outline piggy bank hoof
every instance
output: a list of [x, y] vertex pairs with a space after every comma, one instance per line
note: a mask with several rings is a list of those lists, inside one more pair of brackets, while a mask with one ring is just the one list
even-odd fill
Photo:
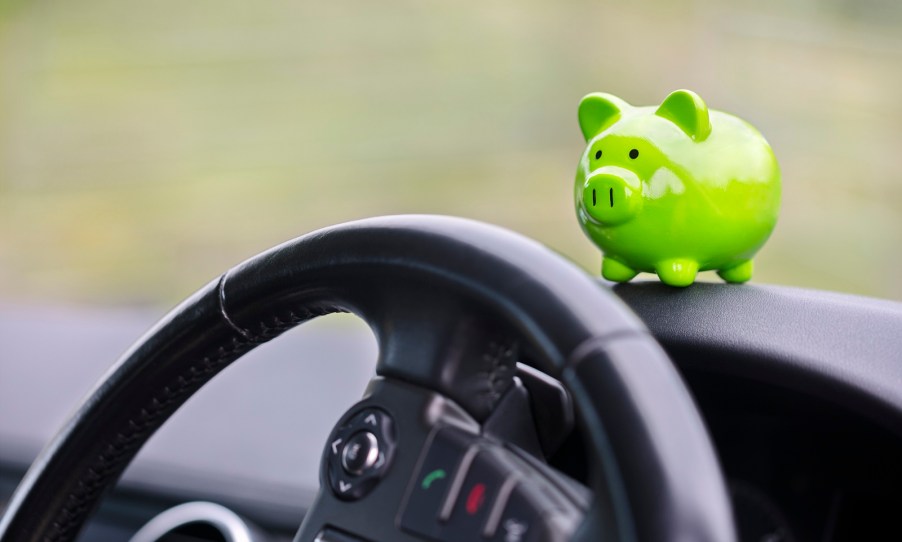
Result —
[[729, 283], [743, 283], [749, 281], [751, 278], [753, 270], [753, 264], [752, 260], [746, 260], [735, 266], [725, 269], [718, 270], [718, 275], [725, 281]]
[[616, 260], [610, 258], [604, 257], [602, 263], [602, 276], [609, 281], [618, 282], [628, 282], [638, 274], [637, 271]]
[[686, 259], [672, 259], [660, 262], [656, 267], [656, 271], [661, 281], [670, 286], [683, 287], [691, 285], [694, 281], [698, 271], [699, 267], [698, 263], [692, 260]]

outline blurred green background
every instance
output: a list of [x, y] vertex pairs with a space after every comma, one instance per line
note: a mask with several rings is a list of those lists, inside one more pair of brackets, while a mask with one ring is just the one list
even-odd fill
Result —
[[782, 165], [784, 193], [782, 217], [771, 240], [758, 257], [755, 281], [815, 287], [902, 300], [902, 2], [870, 0], [573, 2], [497, 1], [288, 2], [86, 0], [63, 2], [13, 0], [0, 6], [0, 300], [48, 303], [159, 305], [174, 303], [233, 264], [272, 245], [318, 227], [366, 216], [410, 212], [458, 214], [500, 224], [534, 237], [596, 273], [601, 257], [580, 231], [571, 206], [571, 182], [583, 143], [575, 119], [579, 97], [596, 89], [614, 93], [635, 104], [657, 104], [674, 88], [693, 88], [714, 108], [734, 113], [754, 123], [770, 141]]

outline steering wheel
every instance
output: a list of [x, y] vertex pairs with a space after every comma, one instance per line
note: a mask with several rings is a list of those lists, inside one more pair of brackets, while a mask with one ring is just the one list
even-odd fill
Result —
[[[320, 230], [269, 250], [228, 271], [178, 306], [134, 345], [102, 380], [32, 465], [0, 519], [0, 541], [71, 540], [147, 439], [201, 386], [246, 352], [303, 322], [327, 313], [350, 311], [362, 317], [375, 332], [380, 349], [376, 375], [363, 400], [338, 423], [323, 451], [322, 486], [295, 539], [303, 541], [410, 540], [506, 540], [733, 541], [735, 530], [725, 484], [701, 418], [671, 362], [637, 318], [607, 290], [581, 270], [538, 243], [504, 229], [464, 219], [433, 216], [401, 216], [362, 220]], [[512, 427], [543, 418], [541, 408], [526, 408], [512, 399], [522, 387], [515, 362], [524, 361], [564, 384], [583, 436], [591, 493], [519, 445], [513, 431], [486, 431], [486, 427]]]

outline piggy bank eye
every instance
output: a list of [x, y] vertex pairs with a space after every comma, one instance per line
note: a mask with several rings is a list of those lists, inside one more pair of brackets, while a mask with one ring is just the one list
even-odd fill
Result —
[[629, 153], [629, 157], [632, 159], [636, 159], [638, 157], [639, 153], [640, 152], [636, 149], [632, 149]]
[[598, 158], [599, 160], [602, 155], [602, 150], [598, 150], [595, 154], [595, 157], [596, 161]]

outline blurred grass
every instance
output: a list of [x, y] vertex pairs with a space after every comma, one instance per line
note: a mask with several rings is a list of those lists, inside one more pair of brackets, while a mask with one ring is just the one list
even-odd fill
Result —
[[77, 3], [13, 2], [0, 10], [0, 299], [129, 304], [173, 303], [242, 258], [311, 229], [359, 217], [405, 212], [458, 214], [500, 224], [532, 236], [594, 271], [601, 260], [572, 217], [571, 182], [582, 144], [574, 115], [581, 95], [603, 89], [638, 104], [657, 103], [675, 87], [696, 89], [711, 106], [747, 118], [771, 140], [783, 168], [784, 208], [775, 234], [758, 258], [756, 280], [902, 299], [902, 102], [902, 8], [891, 2], [761, 2], [575, 2], [565, 6], [531, 1], [494, 1], [477, 3], [401, 2], [265, 3], [83, 0]]

